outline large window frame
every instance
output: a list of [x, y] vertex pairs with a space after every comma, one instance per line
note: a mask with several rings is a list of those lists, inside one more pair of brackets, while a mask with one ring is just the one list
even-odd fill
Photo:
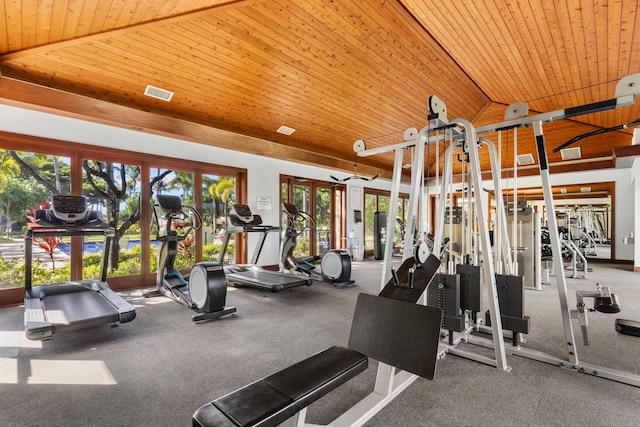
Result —
[[[194, 189], [202, 189], [202, 175], [230, 176], [236, 178], [236, 200], [240, 203], [246, 203], [247, 195], [247, 173], [246, 169], [173, 158], [150, 154], [140, 155], [140, 153], [123, 150], [5, 132], [0, 132], [0, 148], [9, 150], [26, 151], [70, 158], [71, 178], [71, 194], [81, 195], [83, 175], [82, 163], [84, 159], [116, 162], [139, 166], [142, 184], [150, 182], [151, 168], [159, 168], [194, 172]], [[152, 237], [150, 231], [151, 214], [150, 207], [151, 192], [148, 185], [142, 185], [140, 197], [141, 265], [141, 274], [132, 276], [109, 277], [109, 286], [116, 291], [154, 286], [156, 274], [151, 272], [149, 252], [149, 242]], [[71, 280], [79, 280], [82, 276], [82, 240], [78, 238], [72, 240], [70, 257], [71, 271]], [[12, 288], [0, 289], [0, 306], [20, 304], [23, 300], [25, 286]], [[202, 260], [202, 232], [196, 232], [195, 262]], [[202, 196], [199, 191], [194, 191], [194, 207], [202, 212]], [[241, 260], [246, 259], [246, 248], [240, 243], [236, 248], [236, 259]]]

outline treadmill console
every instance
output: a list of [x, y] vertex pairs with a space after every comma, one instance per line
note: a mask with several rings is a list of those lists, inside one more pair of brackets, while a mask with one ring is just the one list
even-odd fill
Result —
[[53, 195], [52, 210], [53, 214], [57, 219], [65, 222], [71, 224], [84, 221], [87, 217], [89, 213], [86, 204], [86, 199], [84, 196], [62, 195]]
[[254, 215], [251, 211], [248, 205], [244, 204], [234, 204], [232, 210], [229, 214], [229, 218], [232, 224], [236, 226], [250, 227], [262, 224], [262, 218], [258, 215]]

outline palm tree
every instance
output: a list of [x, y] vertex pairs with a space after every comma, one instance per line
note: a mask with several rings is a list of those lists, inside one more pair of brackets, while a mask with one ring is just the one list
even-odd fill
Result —
[[182, 191], [182, 198], [184, 202], [188, 202], [187, 197], [189, 191], [193, 192], [194, 180], [194, 174], [190, 172], [181, 172], [178, 171], [174, 172], [175, 176], [169, 181], [168, 185], [168, 189], [172, 190], [178, 190]]
[[224, 210], [224, 216], [226, 219], [228, 206], [229, 202], [235, 200], [235, 178], [222, 177], [218, 181], [215, 186], [216, 187], [210, 186], [209, 188], [209, 192], [216, 195], [215, 196], [223, 202]]

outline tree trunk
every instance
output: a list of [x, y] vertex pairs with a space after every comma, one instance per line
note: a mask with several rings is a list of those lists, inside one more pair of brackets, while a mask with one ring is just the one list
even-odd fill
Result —
[[57, 189], [59, 193], [61, 190], [61, 182], [60, 177], [59, 162], [58, 157], [54, 155], [53, 158], [53, 164], [54, 168], [55, 180], [56, 189]]
[[7, 201], [5, 206], [6, 212], [6, 236], [7, 238], [11, 238], [12, 232], [12, 227], [11, 212], [10, 207], [11, 209], [11, 202]]

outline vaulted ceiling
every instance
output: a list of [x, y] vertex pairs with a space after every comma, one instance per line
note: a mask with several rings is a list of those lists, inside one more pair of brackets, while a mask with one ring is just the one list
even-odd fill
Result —
[[[619, 78], [640, 71], [640, 18], [636, 1], [468, 0], [267, 0], [263, 1], [199, 0], [160, 1], [156, 0], [13, 0], [0, 3], [0, 102], [27, 107], [212, 145], [322, 166], [352, 174], [354, 160], [353, 141], [364, 138], [369, 149], [402, 141], [405, 128], [426, 126], [428, 98], [435, 94], [446, 103], [449, 118], [462, 117], [479, 126], [502, 121], [508, 104], [526, 102], [531, 112], [546, 112], [613, 98]], [[544, 127], [551, 164], [562, 164], [561, 155], [550, 150], [578, 135], [635, 121], [640, 115], [640, 102], [633, 106], [554, 122]], [[580, 140], [581, 155], [594, 163], [573, 165], [574, 169], [612, 166], [612, 148], [631, 146], [631, 128]], [[357, 159], [359, 173], [390, 176], [394, 157], [389, 154]], [[535, 153], [531, 129], [518, 132], [517, 153]], [[513, 166], [513, 134], [501, 136], [503, 166]], [[175, 93], [169, 102], [143, 95], [148, 85]], [[425, 155], [432, 175], [435, 171], [436, 146]], [[276, 132], [283, 125], [296, 130], [289, 136]], [[211, 159], [211, 163], [224, 163], [224, 159]]]

